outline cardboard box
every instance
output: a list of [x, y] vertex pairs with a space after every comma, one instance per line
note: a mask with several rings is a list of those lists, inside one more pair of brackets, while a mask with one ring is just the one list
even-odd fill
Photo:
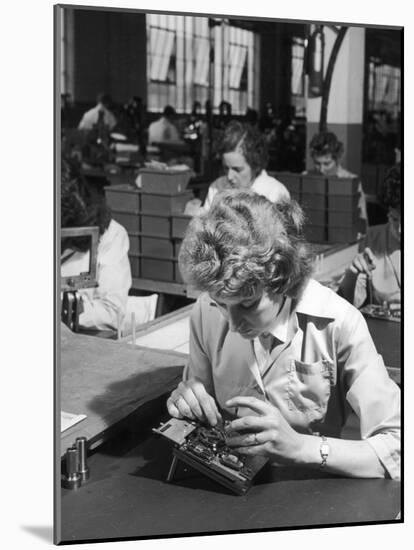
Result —
[[142, 192], [145, 193], [156, 193], [160, 194], [171, 195], [183, 192], [187, 187], [188, 183], [191, 178], [193, 173], [190, 169], [179, 171], [172, 169], [158, 169], [144, 168], [139, 170], [140, 183]]
[[141, 259], [141, 277], [145, 279], [174, 282], [175, 278], [174, 263], [174, 259], [165, 259], [142, 256]]
[[288, 172], [273, 172], [268, 174], [270, 175], [279, 181], [284, 184], [289, 191], [291, 195], [294, 194], [300, 196], [301, 190], [301, 174], [299, 174]]
[[188, 225], [192, 218], [193, 217], [182, 214], [182, 215], [173, 214], [171, 220], [172, 225], [171, 228], [171, 234], [172, 238], [177, 238], [181, 239], [183, 238]]
[[357, 224], [360, 217], [357, 209], [355, 210], [348, 210], [344, 211], [340, 210], [328, 210], [328, 225], [331, 227], [352, 227]]
[[129, 232], [128, 234], [130, 243], [129, 252], [135, 254], [140, 254], [141, 252], [141, 237], [139, 232]]
[[140, 278], [141, 276], [141, 257], [139, 254], [129, 253], [129, 257], [131, 269], [131, 274], [133, 278]]
[[304, 228], [304, 235], [307, 241], [312, 242], [320, 243], [327, 242], [327, 234], [325, 225], [320, 225], [306, 224]]
[[153, 236], [145, 235], [143, 234], [141, 238], [142, 255], [147, 256], [172, 259], [174, 256], [174, 245], [173, 241], [168, 238]]
[[141, 208], [143, 212], [155, 212], [167, 214], [173, 213], [182, 214], [188, 201], [194, 198], [192, 191], [187, 191], [182, 193], [171, 195], [166, 195], [154, 193], [142, 193], [141, 202]]
[[309, 174], [302, 174], [302, 194], [311, 194], [315, 193], [320, 194], [326, 194], [326, 189], [327, 181], [325, 177], [317, 175]]
[[304, 208], [305, 217], [305, 224], [318, 225], [322, 226], [326, 224], [326, 210], [324, 209], [314, 209]]
[[128, 212], [124, 211], [118, 211], [112, 210], [112, 214], [113, 218], [117, 221], [126, 229], [128, 233], [135, 234], [141, 232], [141, 216], [139, 211], [132, 211]]
[[136, 189], [137, 189], [135, 182], [137, 175], [137, 170], [119, 170], [121, 171], [113, 172], [109, 171], [105, 171], [105, 175], [106, 179], [110, 182], [111, 187], [123, 185], [128, 185]]
[[121, 212], [124, 211], [141, 211], [141, 191], [134, 186], [126, 184], [108, 187], [105, 187], [105, 194], [107, 205], [113, 210]]
[[301, 203], [302, 207], [306, 210], [308, 209], [313, 210], [322, 210], [326, 209], [326, 195], [317, 193], [303, 193], [301, 199]]
[[335, 227], [329, 227], [328, 232], [329, 242], [342, 243], [351, 243], [356, 241], [358, 233], [358, 226], [346, 227], [337, 226]]
[[358, 211], [358, 204], [360, 197], [358, 193], [353, 195], [328, 195], [328, 209], [334, 211], [334, 210], [349, 211]]
[[350, 195], [354, 195], [358, 193], [359, 182], [359, 178], [348, 178], [328, 177], [328, 195], [344, 195], [348, 196]]
[[178, 257], [182, 242], [182, 239], [175, 239], [174, 242], [174, 257], [178, 259]]
[[184, 284], [184, 281], [181, 275], [181, 273], [179, 269], [178, 261], [176, 260], [174, 261], [175, 277], [175, 282], [182, 284]]
[[171, 235], [171, 216], [169, 215], [153, 213], [141, 213], [141, 229], [142, 233], [143, 233], [155, 236], [168, 237], [168, 239]]

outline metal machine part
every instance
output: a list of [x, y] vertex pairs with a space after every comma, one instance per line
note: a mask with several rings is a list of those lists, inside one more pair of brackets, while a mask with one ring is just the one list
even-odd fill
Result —
[[99, 229], [96, 225], [89, 227], [75, 227], [61, 228], [61, 240], [68, 239], [73, 239], [76, 243], [76, 239], [80, 239], [86, 237], [90, 237], [90, 254], [89, 271], [65, 277], [61, 277], [61, 291], [74, 291], [86, 288], [92, 288], [97, 286], [96, 278], [97, 268], [97, 253], [99, 237]]
[[99, 227], [85, 227], [61, 228], [61, 239], [72, 239], [76, 241], [77, 238], [82, 238], [86, 237], [90, 238], [90, 254], [89, 271], [80, 273], [72, 276], [61, 277], [61, 291], [62, 295], [61, 312], [61, 319], [72, 331], [77, 332], [79, 328], [79, 316], [82, 310], [81, 296], [78, 291], [81, 289], [97, 287], [96, 275], [97, 263], [97, 252], [99, 236]]
[[81, 485], [81, 476], [78, 472], [78, 450], [75, 448], [69, 448], [66, 452], [66, 474], [62, 481], [62, 487], [69, 489], [78, 489]]
[[384, 304], [380, 305], [373, 304], [369, 304], [360, 309], [360, 310], [365, 316], [377, 319], [383, 319], [391, 321], [401, 322], [401, 308], [395, 307], [394, 304], [389, 304], [385, 302]]
[[194, 468], [240, 495], [245, 494], [250, 487], [254, 478], [267, 462], [267, 458], [260, 456], [245, 456], [238, 453], [226, 445], [226, 424], [221, 427], [210, 427], [195, 423], [173, 418], [152, 431], [165, 437], [174, 443], [173, 454], [173, 460], [166, 481], [172, 481], [175, 472], [178, 459]]
[[77, 291], [64, 291], [62, 299], [62, 304], [61, 319], [72, 331], [77, 332], [79, 328], [79, 317], [81, 310], [81, 297]]
[[78, 472], [80, 475], [82, 482], [89, 479], [90, 472], [89, 468], [87, 464], [87, 441], [86, 437], [77, 437], [75, 443], [75, 447], [78, 452]]

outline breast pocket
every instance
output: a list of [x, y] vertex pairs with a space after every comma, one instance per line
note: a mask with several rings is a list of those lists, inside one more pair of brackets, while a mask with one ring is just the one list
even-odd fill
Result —
[[306, 363], [292, 359], [290, 363], [288, 389], [289, 401], [290, 409], [296, 409], [306, 414], [309, 421], [320, 420], [325, 416], [330, 395], [330, 388], [334, 381], [334, 366], [332, 362], [328, 360], [322, 360], [312, 363]]

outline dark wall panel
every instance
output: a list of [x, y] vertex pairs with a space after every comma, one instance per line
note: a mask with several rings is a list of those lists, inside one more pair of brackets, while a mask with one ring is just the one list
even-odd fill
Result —
[[109, 73], [107, 50], [108, 52], [108, 42], [107, 13], [98, 11], [74, 10], [74, 48], [75, 68], [74, 89], [75, 97], [78, 102], [94, 102], [97, 92], [104, 90], [112, 91], [108, 89], [109, 84], [108, 71]]
[[84, 103], [94, 103], [97, 92], [106, 91], [111, 94], [117, 103], [123, 103], [133, 95], [137, 95], [146, 98], [146, 47], [145, 14], [140, 14], [89, 10], [74, 10], [75, 86], [75, 96], [77, 101]]
[[268, 101], [273, 104], [277, 111], [285, 107], [290, 104], [290, 86], [291, 72], [290, 57], [291, 37], [294, 35], [299, 36], [303, 36], [303, 26], [295, 25], [290, 25], [275, 22], [261, 27], [261, 68], [260, 91], [260, 103], [263, 107]]

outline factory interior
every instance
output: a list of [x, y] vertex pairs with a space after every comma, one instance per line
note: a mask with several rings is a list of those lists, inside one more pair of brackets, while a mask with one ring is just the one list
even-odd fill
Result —
[[403, 164], [403, 28], [313, 21], [282, 21], [266, 18], [167, 13], [158, 11], [55, 5], [55, 12], [56, 265], [55, 542], [105, 541], [401, 521], [400, 453], [401, 325], [404, 316], [401, 295], [403, 220], [401, 173]]

